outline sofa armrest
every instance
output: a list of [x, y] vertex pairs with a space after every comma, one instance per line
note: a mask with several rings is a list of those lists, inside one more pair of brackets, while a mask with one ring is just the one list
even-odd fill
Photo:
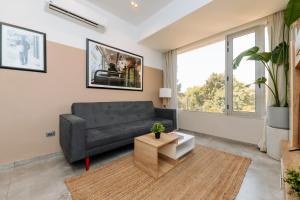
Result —
[[169, 109], [155, 108], [155, 111], [156, 117], [159, 117], [167, 119], [174, 121], [173, 122], [174, 129], [177, 129], [177, 114], [176, 109]]
[[59, 119], [60, 137], [60, 144], [66, 158], [69, 163], [71, 163], [82, 159], [86, 157], [86, 139], [85, 135], [86, 127], [86, 120], [75, 115], [69, 114], [62, 114], [64, 115], [60, 115]]

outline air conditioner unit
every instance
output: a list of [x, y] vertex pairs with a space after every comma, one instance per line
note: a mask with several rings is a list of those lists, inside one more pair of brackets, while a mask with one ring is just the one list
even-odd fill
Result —
[[70, 0], [51, 0], [49, 1], [48, 2], [48, 9], [54, 13], [58, 14], [61, 16], [65, 16], [73, 21], [75, 20], [75, 21], [87, 26], [95, 30], [102, 32], [104, 32], [106, 27], [106, 23], [104, 19], [100, 19], [100, 17], [96, 15], [93, 11], [74, 1]]

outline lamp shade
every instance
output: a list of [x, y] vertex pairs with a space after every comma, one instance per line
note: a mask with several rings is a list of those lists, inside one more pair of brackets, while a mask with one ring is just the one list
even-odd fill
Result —
[[172, 93], [170, 88], [160, 88], [159, 93], [159, 97], [162, 98], [171, 98], [172, 95], [170, 94]]

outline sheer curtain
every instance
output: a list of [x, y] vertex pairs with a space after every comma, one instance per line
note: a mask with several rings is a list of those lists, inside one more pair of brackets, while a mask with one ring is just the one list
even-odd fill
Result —
[[[269, 43], [269, 47], [270, 51], [272, 50], [279, 44], [284, 40], [283, 35], [283, 31], [285, 27], [284, 24], [284, 15], [283, 11], [281, 11], [267, 17], [267, 24]], [[285, 93], [285, 74], [284, 76], [283, 66], [279, 66], [278, 77], [278, 83], [279, 97], [281, 102], [284, 103]], [[258, 144], [258, 146], [260, 150], [265, 152], [267, 150], [266, 143], [267, 138], [266, 137], [267, 120], [265, 117], [264, 123], [264, 127], [263, 134]], [[271, 93], [267, 89], [266, 107], [272, 105], [274, 102], [274, 100]], [[268, 84], [272, 87], [273, 87], [268, 76], [268, 79]], [[287, 36], [287, 32], [285, 29], [285, 37]]]
[[172, 97], [168, 100], [167, 104], [167, 108], [177, 109], [177, 50], [172, 50], [164, 54], [165, 58], [165, 63], [163, 67], [163, 77], [164, 87], [169, 88], [172, 90]]

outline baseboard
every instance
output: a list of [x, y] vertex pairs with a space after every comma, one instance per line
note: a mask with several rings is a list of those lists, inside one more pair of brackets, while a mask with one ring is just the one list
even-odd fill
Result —
[[12, 169], [12, 168], [25, 165], [36, 162], [46, 160], [52, 158], [64, 157], [62, 152], [55, 152], [57, 153], [53, 153], [45, 155], [35, 157], [30, 159], [15, 161], [10, 163], [4, 164], [0, 164], [0, 171]]
[[9, 163], [7, 164], [0, 164], [0, 171], [2, 171], [10, 169], [14, 167], [14, 163]]
[[259, 147], [255, 144], [250, 143], [242, 141], [240, 141], [232, 139], [219, 136], [211, 135], [212, 134], [202, 133], [198, 132], [184, 129], [179, 129], [179, 131], [185, 131], [190, 132], [195, 134], [208, 136], [213, 138], [217, 138], [221, 139], [225, 141], [237, 143], [244, 144], [250, 146], [252, 146], [257, 148]]

